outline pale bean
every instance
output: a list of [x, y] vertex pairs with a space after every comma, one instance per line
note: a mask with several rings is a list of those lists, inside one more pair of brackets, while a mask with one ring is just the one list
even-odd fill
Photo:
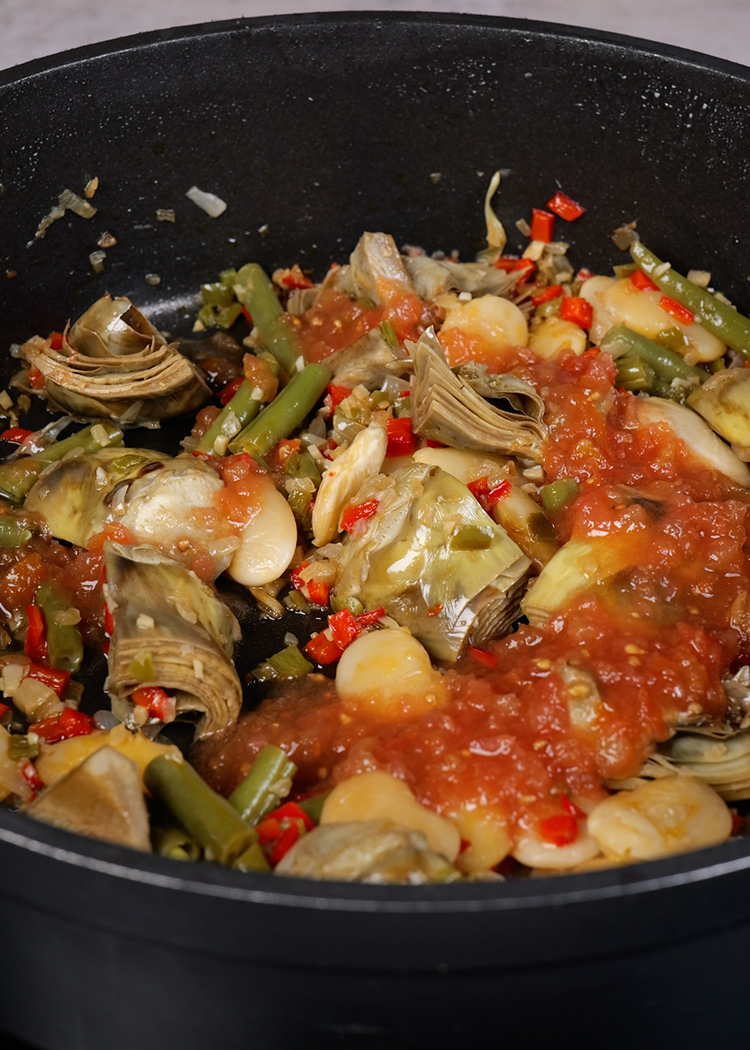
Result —
[[468, 874], [490, 870], [502, 861], [511, 851], [512, 843], [505, 814], [493, 807], [480, 805], [473, 808], [462, 808], [451, 815], [453, 822], [457, 825], [461, 838], [470, 844], [460, 852], [455, 865], [462, 871]]
[[539, 326], [529, 336], [529, 347], [537, 356], [546, 359], [554, 359], [566, 350], [572, 350], [576, 355], [581, 356], [587, 348], [588, 342], [585, 331], [578, 325], [554, 315], [544, 319]]
[[462, 302], [457, 299], [449, 304], [441, 332], [446, 333], [453, 329], [458, 329], [470, 336], [482, 340], [488, 347], [500, 350], [510, 347], [528, 345], [528, 329], [525, 317], [519, 308], [508, 300], [497, 295], [486, 295], [475, 298], [468, 302]]
[[445, 689], [442, 677], [432, 666], [429, 655], [423, 645], [409, 633], [400, 629], [387, 629], [363, 633], [343, 652], [336, 673], [336, 687], [346, 707], [353, 710], [367, 711], [385, 721], [418, 716], [443, 703], [445, 699]]
[[546, 842], [539, 837], [535, 830], [526, 832], [517, 842], [511, 853], [514, 859], [531, 868], [546, 870], [566, 870], [575, 868], [591, 860], [601, 852], [599, 844], [587, 833], [581, 822], [578, 836], [575, 841], [567, 845], [559, 846]]
[[727, 806], [713, 788], [697, 778], [679, 775], [648, 782], [631, 791], [621, 791], [597, 805], [588, 817], [589, 832], [607, 856], [621, 862], [649, 859], [714, 845], [728, 838], [732, 829], [732, 816]]
[[424, 834], [431, 849], [443, 855], [451, 862], [457, 857], [460, 847], [461, 834], [453, 822], [428, 809], [417, 801], [408, 786], [401, 780], [383, 771], [373, 771], [360, 774], [347, 780], [336, 786], [326, 800], [321, 814], [321, 824], [385, 819]]
[[260, 480], [261, 505], [240, 534], [241, 545], [234, 553], [228, 571], [229, 575], [238, 582], [246, 586], [259, 586], [276, 580], [286, 570], [293, 558], [298, 540], [296, 520], [287, 500], [277, 490], [270, 479], [264, 476]]

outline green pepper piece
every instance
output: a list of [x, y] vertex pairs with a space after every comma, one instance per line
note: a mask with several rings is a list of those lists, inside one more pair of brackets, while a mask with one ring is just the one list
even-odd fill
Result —
[[46, 625], [46, 636], [51, 667], [75, 673], [79, 670], [83, 659], [83, 640], [79, 628], [74, 624], [61, 624], [56, 621], [56, 615], [71, 607], [53, 581], [47, 580], [36, 590], [35, 601], [42, 608]]
[[23, 525], [16, 519], [7, 514], [0, 516], [0, 548], [17, 548], [28, 542], [32, 536], [32, 532], [28, 527]]
[[580, 491], [578, 483], [575, 479], [562, 478], [543, 487], [540, 492], [540, 496], [544, 509], [549, 513], [555, 513], [559, 511], [569, 502], [577, 497]]

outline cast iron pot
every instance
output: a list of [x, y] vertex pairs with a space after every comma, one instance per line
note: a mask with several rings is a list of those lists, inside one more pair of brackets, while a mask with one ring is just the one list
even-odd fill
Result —
[[[321, 275], [331, 260], [344, 260], [364, 229], [392, 231], [398, 241], [472, 254], [482, 243], [482, 197], [493, 170], [508, 169], [497, 204], [509, 230], [560, 187], [589, 208], [583, 219], [564, 228], [575, 264], [607, 268], [621, 259], [607, 235], [620, 223], [635, 219], [646, 241], [680, 268], [704, 267], [743, 310], [750, 306], [750, 219], [742, 204], [750, 159], [750, 74], [742, 68], [667, 47], [542, 24], [447, 15], [327, 15], [234, 22], [155, 33], [36, 62], [0, 75], [0, 254], [12, 278], [1, 277], [0, 346], [59, 327], [107, 290], [132, 297], [163, 329], [188, 333], [196, 286], [225, 267], [253, 259], [269, 267], [297, 261]], [[550, 879], [426, 888], [358, 886], [245, 876], [204, 865], [186, 866], [76, 837], [0, 809], [0, 934], [5, 988], [0, 1003], [0, 1026], [48, 1050], [125, 1050], [167, 1047], [453, 1046], [467, 1039], [545, 1044], [631, 1046], [658, 1038], [668, 1046], [702, 1046], [707, 1039], [743, 1046], [748, 1018], [746, 963], [750, 949], [750, 841], [650, 864]], [[68, 215], [35, 241], [36, 226], [66, 186], [79, 192], [93, 175], [100, 179], [94, 220]], [[229, 205], [221, 219], [210, 219], [183, 196], [192, 184], [219, 194]], [[98, 277], [87, 259], [104, 229], [118, 237]], [[155, 222], [156, 208], [176, 208], [177, 222]], [[249, 644], [263, 651], [264, 639], [250, 632]]]

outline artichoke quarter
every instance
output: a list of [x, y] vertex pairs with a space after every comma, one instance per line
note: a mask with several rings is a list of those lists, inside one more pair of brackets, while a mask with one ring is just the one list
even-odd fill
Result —
[[108, 688], [115, 716], [133, 728], [137, 723], [132, 695], [139, 687], [158, 686], [176, 699], [176, 713], [201, 712], [195, 735], [198, 739], [215, 733], [237, 721], [242, 701], [242, 686], [232, 661], [234, 646], [241, 636], [238, 622], [226, 605], [187, 568], [150, 547], [128, 547], [108, 542], [105, 546], [107, 603], [115, 623], [110, 645]]
[[352, 501], [356, 504], [371, 499], [379, 500], [377, 512], [346, 539], [341, 553], [336, 595], [356, 598], [368, 609], [385, 608], [388, 614], [420, 640], [434, 658], [454, 661], [467, 644], [478, 645], [507, 631], [519, 615], [519, 602], [532, 564], [506, 532], [489, 517], [465, 485], [439, 467], [417, 464], [397, 470], [387, 478], [380, 474], [367, 480]]
[[750, 461], [750, 371], [745, 368], [723, 369], [712, 376], [705, 383], [688, 397], [687, 403], [709, 423], [718, 434], [730, 443], [735, 454], [743, 461]]
[[178, 351], [177, 344], [167, 344], [162, 336], [127, 298], [104, 295], [69, 328], [59, 350], [53, 349], [47, 341], [36, 338], [24, 344], [23, 352], [28, 364], [44, 374], [46, 394], [51, 405], [81, 418], [107, 418], [123, 423], [149, 423], [195, 411], [209, 397], [210, 390], [195, 366]]

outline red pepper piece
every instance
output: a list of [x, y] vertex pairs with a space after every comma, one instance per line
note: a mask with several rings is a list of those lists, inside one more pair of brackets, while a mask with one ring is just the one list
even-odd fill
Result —
[[361, 613], [356, 617], [357, 621], [363, 629], [376, 623], [386, 615], [385, 607], [381, 607], [373, 611]]
[[163, 721], [172, 721], [175, 715], [176, 703], [174, 698], [169, 696], [163, 688], [155, 686], [146, 686], [135, 689], [132, 695], [133, 702], [138, 706], [146, 707], [149, 715]]
[[524, 259], [513, 256], [502, 256], [495, 261], [496, 268], [509, 272], [522, 271], [521, 280], [527, 280], [536, 268], [536, 264], [530, 259]]
[[573, 221], [585, 213], [585, 208], [562, 191], [557, 191], [553, 197], [547, 202], [547, 206], [554, 214], [567, 221]]
[[115, 627], [114, 618], [106, 602], [104, 604], [104, 611], [105, 633], [110, 637], [113, 635]]
[[531, 239], [537, 241], [548, 243], [552, 240], [555, 218], [552, 214], [543, 210], [534, 208], [532, 211], [532, 220], [530, 225], [531, 231]]
[[488, 491], [485, 498], [488, 506], [492, 506], [508, 496], [511, 491], [512, 487], [511, 483], [507, 480], [502, 480]]
[[542, 840], [558, 847], [568, 845], [576, 841], [579, 832], [578, 827], [578, 822], [575, 817], [566, 813], [551, 816], [540, 821], [538, 827], [540, 836]]
[[57, 351], [61, 351], [63, 348], [63, 333], [54, 330], [50, 335], [50, 349]]
[[302, 651], [317, 663], [322, 666], [332, 663], [339, 659], [343, 651], [325, 632], [321, 632], [312, 637]]
[[302, 833], [298, 823], [293, 823], [283, 830], [276, 842], [269, 856], [269, 862], [273, 868], [279, 863], [286, 854], [299, 839]]
[[217, 398], [222, 406], [226, 406], [232, 399], [237, 392], [244, 381], [244, 376], [238, 376], [220, 390], [217, 394]]
[[537, 294], [531, 296], [531, 301], [533, 305], [537, 306], [563, 295], [562, 285], [558, 284], [548, 286]]
[[40, 607], [32, 604], [26, 606], [28, 624], [24, 644], [24, 652], [35, 664], [49, 664], [49, 657], [46, 636], [46, 629], [43, 612]]
[[598, 356], [600, 352], [600, 347], [592, 347], [583, 352], [583, 358], [594, 358]]
[[497, 659], [495, 655], [479, 648], [473, 647], [469, 647], [469, 654], [482, 664], [491, 669], [494, 669], [497, 665]]
[[283, 287], [288, 290], [303, 289], [307, 289], [313, 287], [313, 282], [308, 276], [304, 274], [298, 264], [295, 264], [288, 273], [283, 276], [280, 282]]
[[582, 267], [578, 272], [575, 277], [575, 281], [584, 282], [588, 280], [594, 276], [594, 272], [586, 267]]
[[282, 831], [281, 822], [277, 819], [269, 816], [256, 826], [256, 831], [261, 845], [265, 845], [274, 841], [281, 835]]
[[386, 424], [387, 444], [386, 456], [394, 456], [409, 455], [414, 452], [415, 444], [411, 418], [404, 416], [398, 418], [389, 419]]
[[310, 600], [315, 604], [323, 606], [327, 605], [329, 600], [329, 593], [330, 589], [327, 583], [313, 579], [307, 582], [307, 589]]
[[585, 329], [590, 329], [593, 319], [593, 310], [591, 304], [585, 299], [581, 297], [570, 296], [563, 298], [560, 308], [560, 317], [564, 320], [572, 321], [574, 323]]
[[563, 793], [560, 796], [560, 800], [561, 804], [568, 814], [580, 820], [586, 818], [586, 813], [571, 800], [568, 796]]
[[289, 825], [290, 822], [297, 821], [301, 821], [304, 827], [307, 831], [312, 830], [316, 825], [310, 816], [294, 801], [288, 801], [270, 813], [266, 819], [274, 819], [278, 820], [282, 829]]
[[658, 287], [645, 272], [637, 268], [630, 276], [630, 280], [633, 285], [640, 290], [658, 290]]
[[31, 368], [28, 374], [29, 381], [33, 389], [37, 390], [45, 388], [45, 378], [42, 372], [37, 368]]
[[70, 672], [66, 670], [49, 668], [35, 663], [30, 663], [26, 676], [39, 681], [55, 692], [60, 698], [64, 693], [71, 676]]
[[19, 444], [23, 443], [26, 439], [34, 433], [34, 431], [18, 427], [14, 427], [3, 431], [0, 435], [0, 439], [10, 442]]
[[438, 602], [427, 610], [427, 616], [433, 618], [440, 615], [443, 609], [443, 602]]
[[482, 477], [469, 482], [467, 486], [470, 491], [480, 503], [488, 495], [489, 489], [489, 480], [487, 476], [482, 476]]
[[252, 327], [254, 323], [251, 315], [245, 306], [242, 306], [242, 312], [245, 318]]
[[298, 565], [296, 569], [291, 572], [291, 582], [295, 590], [301, 590], [305, 585], [305, 580], [300, 576], [301, 571], [308, 566], [309, 562], [305, 560]]
[[36, 768], [32, 762], [28, 759], [20, 766], [20, 771], [24, 779], [32, 791], [32, 797], [36, 797], [37, 793], [44, 788], [44, 784]]
[[30, 730], [43, 739], [48, 743], [55, 743], [69, 738], [88, 735], [93, 732], [95, 725], [94, 718], [67, 706], [59, 715], [44, 719], [30, 726]]
[[6, 704], [0, 703], [0, 720], [6, 713], [10, 711], [10, 706]]
[[351, 395], [352, 389], [346, 386], [333, 384], [329, 384], [327, 388], [327, 393], [324, 400], [325, 405], [332, 411], [336, 407], [345, 399]]
[[344, 511], [341, 517], [340, 524], [342, 531], [351, 532], [356, 524], [361, 521], [365, 521], [374, 516], [377, 511], [379, 504], [379, 500], [375, 499], [370, 499], [358, 504], [348, 506]]
[[361, 627], [356, 618], [349, 609], [344, 608], [327, 618], [332, 639], [343, 651], [361, 632]]
[[689, 325], [693, 323], [695, 314], [681, 304], [670, 297], [666, 296], [662, 296], [659, 301], [660, 307], [672, 317], [680, 323], [684, 325]]

